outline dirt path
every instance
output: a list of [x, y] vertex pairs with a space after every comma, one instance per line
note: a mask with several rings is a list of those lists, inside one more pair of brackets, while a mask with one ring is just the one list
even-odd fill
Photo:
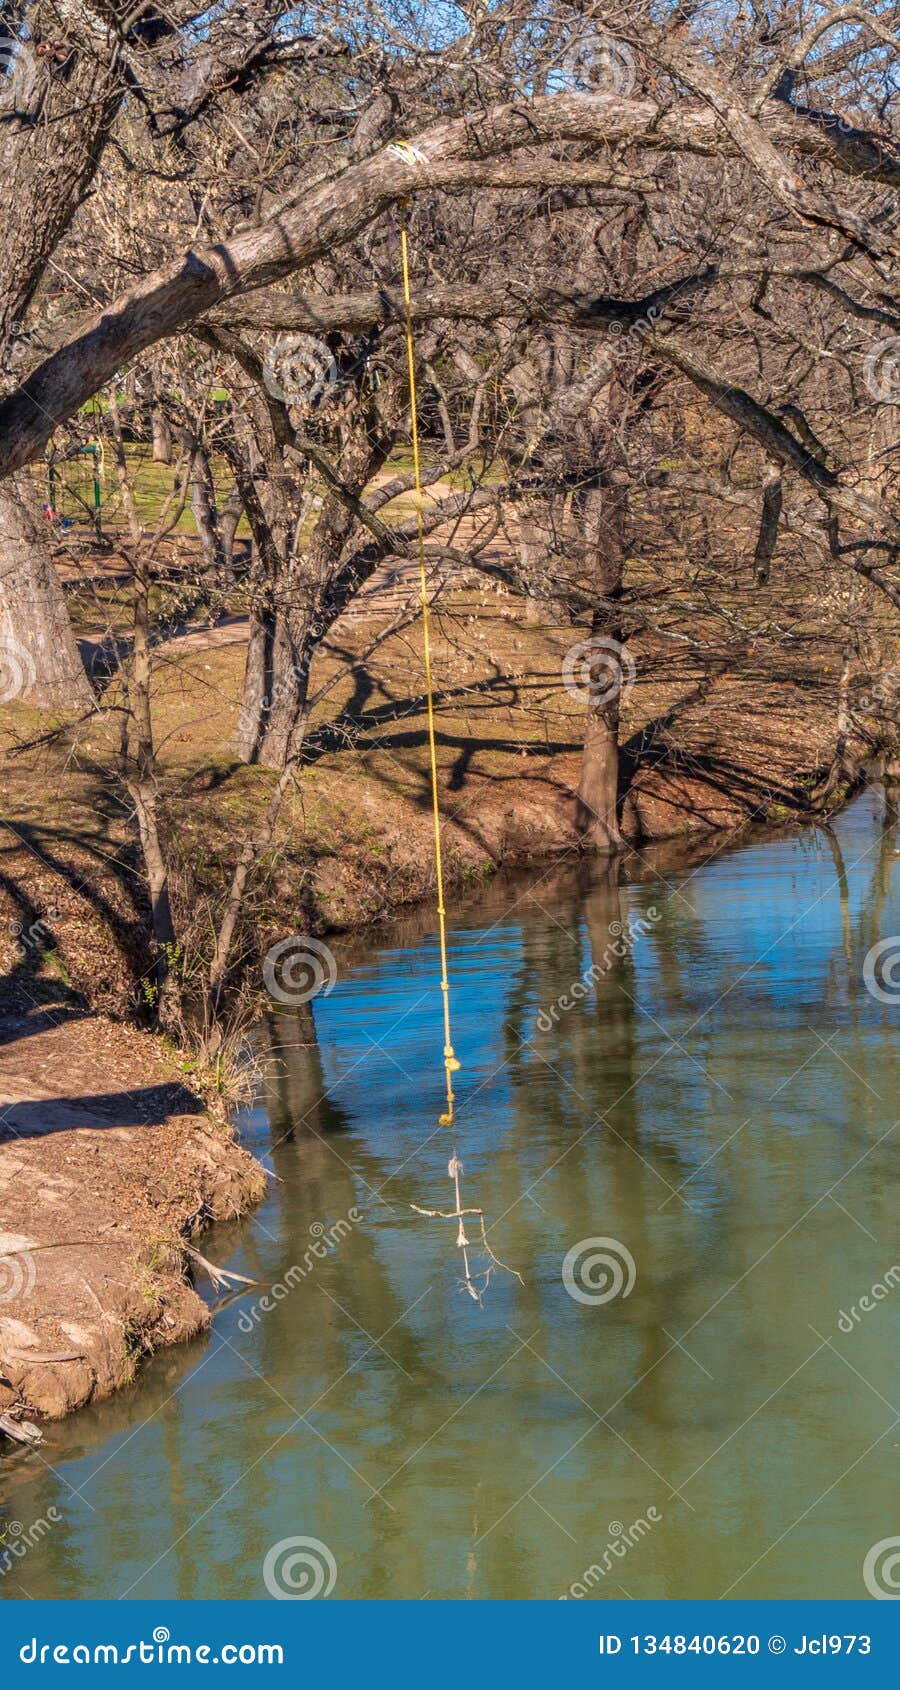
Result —
[[[339, 637], [352, 623], [378, 618], [386, 623], [404, 613], [414, 618], [419, 612], [419, 572], [417, 559], [395, 559], [379, 566], [332, 628], [329, 638]], [[159, 640], [158, 649], [162, 652], [175, 647], [180, 655], [189, 652], [246, 644], [250, 629], [249, 614], [225, 614], [214, 623], [199, 621], [185, 624]], [[454, 613], [465, 611], [491, 616], [495, 607], [478, 596], [483, 590], [476, 570], [453, 564], [437, 564], [429, 572], [429, 596], [433, 605], [449, 590], [455, 590]], [[505, 561], [509, 549], [496, 545], [485, 549], [483, 558], [498, 566]], [[85, 641], [100, 647], [104, 631], [97, 626], [85, 634]], [[470, 592], [468, 600], [459, 600], [460, 590]]]
[[266, 1181], [260, 1166], [202, 1114], [156, 1039], [100, 1016], [34, 1011], [0, 1018], [0, 1414], [59, 1416], [130, 1381], [142, 1354], [196, 1334], [209, 1324], [208, 1310], [185, 1276], [184, 1241], [209, 1221], [237, 1216], [263, 1195]]

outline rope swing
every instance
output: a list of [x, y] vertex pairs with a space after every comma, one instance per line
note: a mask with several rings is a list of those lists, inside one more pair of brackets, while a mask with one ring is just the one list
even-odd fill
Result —
[[406, 208], [401, 208], [401, 248], [406, 340], [411, 418], [411, 438], [414, 472], [420, 595], [427, 708], [427, 721], [433, 817], [434, 845], [441, 968], [441, 990], [443, 999], [444, 1059], [447, 1109], [438, 1119], [441, 1126], [452, 1127], [454, 1119], [454, 1096], [452, 1075], [461, 1069], [452, 1045], [449, 981], [448, 977], [441, 827], [438, 781], [430, 632], [430, 619], [425, 548], [423, 498], [418, 431], [415, 357], [412, 327], [410, 276]]
[[[457, 1155], [453, 1075], [461, 1069], [453, 1047], [447, 949], [441, 822], [438, 780], [430, 619], [425, 543], [424, 508], [418, 426], [415, 353], [413, 337], [407, 211], [408, 201], [400, 202], [400, 230], [403, 291], [417, 532], [417, 544], [426, 699], [440, 956], [443, 1021], [443, 1061], [446, 1091], [446, 1110], [439, 1117], [439, 1125], [452, 1133], [452, 1148], [447, 1171], [454, 1184], [455, 1209], [451, 1211], [425, 1210], [411, 1204], [415, 1212], [431, 1218], [458, 1220], [457, 1245], [462, 1251], [465, 1289], [480, 1304], [494, 1266], [514, 1274], [494, 1254], [487, 1240], [482, 1209], [462, 1207], [460, 1177], [464, 1169]], [[480, 1243], [488, 1259], [488, 1266], [477, 1275], [480, 1285], [473, 1279], [469, 1258], [470, 1241], [464, 1228], [467, 1214], [479, 1217]]]

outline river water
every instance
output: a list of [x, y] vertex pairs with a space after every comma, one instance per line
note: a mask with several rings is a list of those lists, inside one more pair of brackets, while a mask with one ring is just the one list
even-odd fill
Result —
[[260, 1284], [218, 1309], [210, 1337], [153, 1360], [132, 1390], [47, 1430], [43, 1448], [6, 1459], [0, 1477], [0, 1521], [26, 1549], [0, 1578], [0, 1597], [257, 1598], [294, 1582], [347, 1598], [862, 1597], [868, 1550], [896, 1532], [897, 1356], [900, 1297], [897, 987], [865, 961], [880, 943], [883, 963], [900, 949], [898, 829], [881, 791], [869, 790], [827, 830], [759, 840], [692, 863], [672, 851], [630, 863], [626, 885], [584, 866], [495, 883], [453, 911], [451, 947], [463, 1202], [486, 1213], [492, 1251], [522, 1277], [495, 1267], [479, 1304], [462, 1285], [455, 1223], [414, 1211], [453, 1208], [449, 1133], [437, 1127], [442, 1082], [435, 934], [422, 916], [380, 944], [354, 941], [338, 952], [338, 983], [306, 1013], [278, 1015], [264, 1098], [242, 1118], [241, 1133], [274, 1174], [267, 1202], [249, 1219], [208, 1233], [203, 1252]]

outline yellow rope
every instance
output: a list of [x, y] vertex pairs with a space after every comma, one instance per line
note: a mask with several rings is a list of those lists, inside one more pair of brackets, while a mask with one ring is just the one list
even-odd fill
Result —
[[[439, 1117], [439, 1125], [454, 1129], [454, 1097], [452, 1075], [461, 1068], [452, 1045], [444, 893], [441, 829], [437, 765], [429, 607], [425, 547], [424, 511], [419, 443], [406, 204], [400, 203], [400, 225], [403, 287], [411, 420], [411, 431], [417, 522], [419, 574], [433, 819], [443, 1007], [443, 1055], [446, 1083], [446, 1112]], [[452, 1214], [442, 1210], [417, 1210], [421, 1213], [459, 1221], [456, 1244], [462, 1251], [465, 1289], [479, 1305], [494, 1267], [504, 1268], [488, 1242], [483, 1211], [475, 1207], [463, 1209], [460, 1180], [462, 1166], [455, 1149], [455, 1131], [447, 1172], [454, 1184], [455, 1208]], [[471, 1243], [466, 1234], [465, 1215], [477, 1215], [480, 1229], [480, 1242], [489, 1263], [479, 1276], [481, 1284], [473, 1280], [469, 1256]], [[405, 143], [397, 143], [397, 151], [409, 146]]]
[[402, 269], [411, 418], [411, 433], [416, 505], [421, 608], [430, 764], [441, 968], [441, 990], [443, 999], [444, 1061], [447, 1109], [439, 1118], [442, 1126], [452, 1126], [455, 1101], [451, 1075], [460, 1068], [452, 1044], [444, 895], [441, 829], [437, 765], [428, 592], [425, 547], [423, 503], [418, 432], [414, 344], [413, 340], [409, 259], [405, 208], [401, 207], [400, 220]]

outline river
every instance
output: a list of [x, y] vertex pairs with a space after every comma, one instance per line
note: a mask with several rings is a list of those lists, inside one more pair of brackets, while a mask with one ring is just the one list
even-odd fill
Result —
[[484, 1209], [496, 1266], [478, 1303], [462, 1285], [455, 1223], [415, 1212], [453, 1208], [450, 1134], [437, 1126], [442, 1084], [436, 942], [430, 917], [413, 916], [389, 938], [336, 944], [338, 982], [306, 1012], [277, 1014], [263, 1094], [239, 1122], [243, 1139], [273, 1172], [269, 1198], [253, 1216], [205, 1235], [204, 1254], [259, 1283], [218, 1307], [208, 1338], [154, 1358], [128, 1392], [47, 1428], [43, 1447], [3, 1462], [0, 1527], [23, 1547], [0, 1577], [0, 1597], [256, 1598], [300, 1582], [342, 1598], [861, 1597], [868, 1549], [896, 1531], [897, 1357], [900, 1299], [897, 989], [865, 959], [900, 951], [896, 817], [873, 787], [826, 828], [758, 838], [704, 860], [671, 851], [631, 863], [625, 885], [586, 865], [492, 883], [451, 912], [454, 1037], [460, 1059], [456, 1146], [465, 1205]]

